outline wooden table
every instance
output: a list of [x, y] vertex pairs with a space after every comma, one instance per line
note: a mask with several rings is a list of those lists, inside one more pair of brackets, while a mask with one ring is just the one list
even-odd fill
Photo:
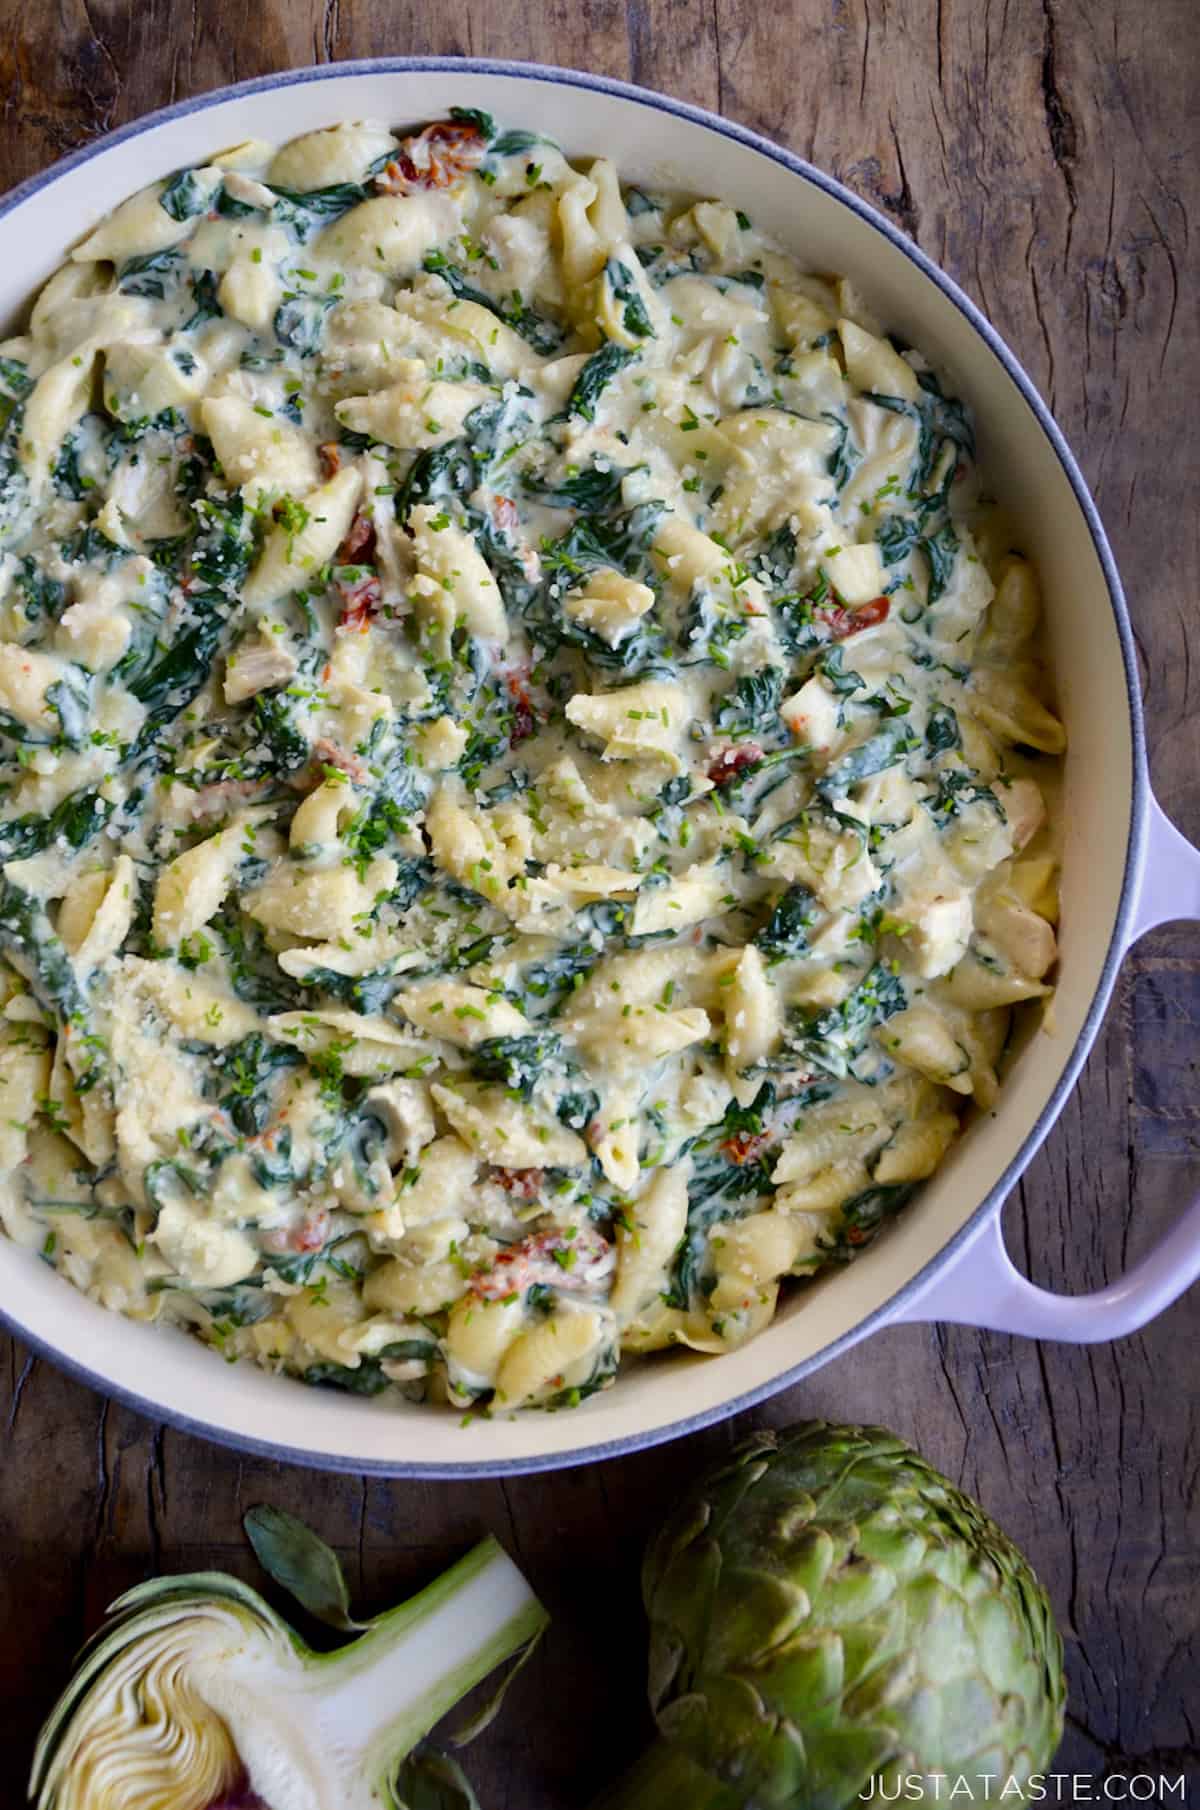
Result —
[[[721, 111], [793, 147], [885, 211], [964, 286], [1014, 346], [1064, 426], [1098, 499], [1128, 585], [1144, 680], [1153, 770], [1160, 797], [1184, 830], [1200, 838], [1200, 678], [1193, 667], [1200, 563], [1196, 501], [1200, 163], [1195, 4], [1186, 0], [502, 0], [262, 0], [254, 7], [209, 0], [1, 0], [0, 171], [11, 182], [151, 107], [274, 68], [375, 54], [433, 52], [552, 60], [634, 80]], [[549, 1639], [470, 1761], [487, 1810], [567, 1810], [643, 1740], [643, 1637], [636, 1585], [639, 1548], [682, 1478], [727, 1449], [741, 1425], [602, 1467], [489, 1485], [393, 1484], [305, 1474], [224, 1451], [139, 1419], [9, 1345], [3, 1375], [9, 1439], [0, 1478], [0, 1737], [4, 1803], [16, 1804], [32, 1738], [80, 1640], [115, 1593], [152, 1572], [223, 1565], [253, 1577], [238, 1522], [246, 1506], [267, 1500], [302, 1511], [343, 1554], [360, 1603], [389, 1603], [490, 1527], [523, 1563], [557, 1619]], [[1187, 1771], [1200, 1795], [1200, 1529], [1197, 1510], [1199, 1290], [1141, 1335], [1098, 1350], [1036, 1345], [956, 1329], [895, 1328], [828, 1367], [754, 1417], [778, 1424], [809, 1415], [882, 1420], [910, 1438], [990, 1507], [1048, 1579], [1068, 1641], [1072, 1707], [1060, 1767], [1086, 1773]], [[1071, 1290], [1099, 1286], [1136, 1257], [1200, 1182], [1200, 955], [1194, 930], [1149, 937], [1132, 957], [1083, 1081], [1007, 1211], [1008, 1240], [1035, 1280]]]

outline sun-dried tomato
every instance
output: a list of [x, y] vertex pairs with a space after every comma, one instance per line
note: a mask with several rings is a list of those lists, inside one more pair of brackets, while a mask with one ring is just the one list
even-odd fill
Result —
[[445, 120], [433, 123], [403, 141], [396, 155], [374, 179], [376, 188], [387, 194], [404, 194], [414, 189], [437, 189], [449, 187], [478, 167], [487, 148], [480, 127], [470, 122]]
[[345, 750], [327, 738], [320, 738], [313, 746], [314, 757], [323, 765], [334, 767], [345, 773], [357, 783], [364, 784], [370, 779], [370, 771], [365, 762], [354, 754]]
[[840, 641], [887, 619], [890, 609], [890, 598], [881, 596], [865, 604], [853, 607], [840, 604], [816, 612], [817, 618], [828, 626], [834, 641]]
[[520, 516], [515, 504], [507, 497], [500, 495], [493, 495], [490, 506], [493, 519], [498, 529], [510, 535], [516, 534], [520, 526]]
[[489, 509], [497, 532], [505, 539], [521, 562], [525, 577], [534, 583], [540, 576], [540, 560], [536, 550], [530, 547], [521, 534], [521, 519], [516, 506], [510, 498], [495, 494], [490, 500]]
[[336, 561], [341, 565], [370, 564], [374, 559], [376, 544], [376, 528], [364, 511], [358, 511], [337, 550]]
[[513, 704], [509, 735], [510, 746], [514, 747], [535, 734], [537, 729], [537, 719], [523, 674], [511, 673], [506, 681]]
[[367, 573], [350, 584], [344, 584], [337, 586], [343, 601], [338, 626], [343, 629], [355, 632], [365, 632], [379, 607], [382, 596], [380, 581], [374, 573]]
[[492, 1179], [508, 1192], [526, 1201], [530, 1201], [537, 1197], [543, 1180], [544, 1170], [537, 1168], [518, 1169], [497, 1167], [493, 1171]]
[[768, 1132], [740, 1132], [723, 1141], [720, 1147], [731, 1163], [742, 1166], [756, 1161], [772, 1140]]
[[273, 1253], [292, 1253], [307, 1252], [321, 1249], [328, 1239], [330, 1218], [329, 1210], [318, 1207], [295, 1226], [288, 1228], [278, 1228], [264, 1232], [261, 1241], [264, 1247]]
[[747, 742], [736, 747], [728, 747], [721, 752], [707, 769], [707, 776], [718, 788], [729, 784], [741, 773], [763, 760], [763, 750], [756, 744]]

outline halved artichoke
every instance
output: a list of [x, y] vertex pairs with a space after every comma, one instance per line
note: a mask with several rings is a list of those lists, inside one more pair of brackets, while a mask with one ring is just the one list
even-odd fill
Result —
[[[437, 1804], [471, 1806], [475, 1802], [455, 1763], [440, 1756], [408, 1757], [427, 1731], [486, 1674], [535, 1640], [548, 1619], [514, 1564], [490, 1537], [414, 1598], [376, 1619], [351, 1643], [330, 1653], [316, 1653], [252, 1588], [221, 1572], [150, 1580], [121, 1596], [81, 1655], [77, 1672], [47, 1720], [35, 1752], [29, 1788], [39, 1810], [403, 1810], [415, 1789]], [[336, 1557], [292, 1518], [257, 1510], [254, 1545], [272, 1573], [322, 1618], [353, 1629]], [[427, 1787], [439, 1773], [444, 1787], [431, 1799]]]

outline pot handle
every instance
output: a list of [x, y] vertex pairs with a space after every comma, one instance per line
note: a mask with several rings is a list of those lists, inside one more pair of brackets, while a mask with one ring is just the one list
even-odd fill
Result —
[[[944, 1321], [1037, 1338], [1077, 1343], [1103, 1342], [1132, 1333], [1160, 1313], [1200, 1277], [1200, 1202], [1197, 1198], [1154, 1248], [1118, 1281], [1098, 1291], [1080, 1295], [1060, 1295], [1033, 1285], [1014, 1267], [1003, 1241], [999, 1212], [993, 1214], [925, 1288], [889, 1316], [889, 1323]], [[1150, 797], [1143, 875], [1125, 948], [1159, 924], [1183, 918], [1200, 920], [1200, 853], [1180, 833]]]

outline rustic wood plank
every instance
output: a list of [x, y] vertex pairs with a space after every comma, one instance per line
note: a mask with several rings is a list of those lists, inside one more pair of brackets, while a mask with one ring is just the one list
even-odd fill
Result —
[[[890, 214], [982, 304], [1025, 361], [1071, 437], [1102, 507], [1130, 592], [1146, 689], [1152, 761], [1161, 798], [1187, 832], [1200, 837], [1200, 690], [1189, 657], [1200, 557], [1190, 486], [1200, 449], [1189, 384], [1198, 352], [1196, 59], [1192, 0], [1131, 8], [1116, 0], [798, 0], [556, 0], [535, 9], [514, 0], [271, 0], [253, 11], [186, 0], [66, 0], [51, 13], [0, 0], [0, 145], [9, 182], [153, 106], [274, 68], [362, 55], [415, 52], [542, 58], [626, 77], [723, 111], [794, 146]], [[0, 1396], [10, 1435], [0, 1499], [9, 1562], [0, 1570], [0, 1618], [21, 1637], [0, 1644], [0, 1752], [7, 1777], [20, 1777], [32, 1736], [80, 1638], [113, 1594], [147, 1572], [219, 1564], [253, 1578], [239, 1516], [259, 1499], [296, 1508], [340, 1551], [367, 1607], [393, 1599], [490, 1527], [515, 1551], [557, 1617], [550, 1638], [471, 1759], [486, 1804], [530, 1810], [579, 1805], [644, 1734], [636, 1560], [645, 1535], [684, 1477], [730, 1446], [737, 1426], [598, 1468], [465, 1489], [311, 1476], [217, 1450], [109, 1405], [6, 1341]], [[1191, 1402], [1200, 1346], [1200, 1295], [1138, 1336], [1101, 1350], [1041, 1347], [953, 1328], [889, 1330], [755, 1416], [778, 1425], [808, 1414], [879, 1420], [898, 1428], [988, 1503], [1046, 1575], [1069, 1633], [1073, 1720], [1059, 1765], [1086, 1772], [1186, 1769], [1200, 1792], [1197, 1411]], [[1009, 1242], [1036, 1280], [1065, 1289], [1095, 1286], [1119, 1273], [1200, 1183], [1192, 1067], [1159, 1057], [1164, 1026], [1154, 989], [1200, 998], [1195, 932], [1159, 932], [1138, 952], [1079, 1088], [1008, 1212]]]

